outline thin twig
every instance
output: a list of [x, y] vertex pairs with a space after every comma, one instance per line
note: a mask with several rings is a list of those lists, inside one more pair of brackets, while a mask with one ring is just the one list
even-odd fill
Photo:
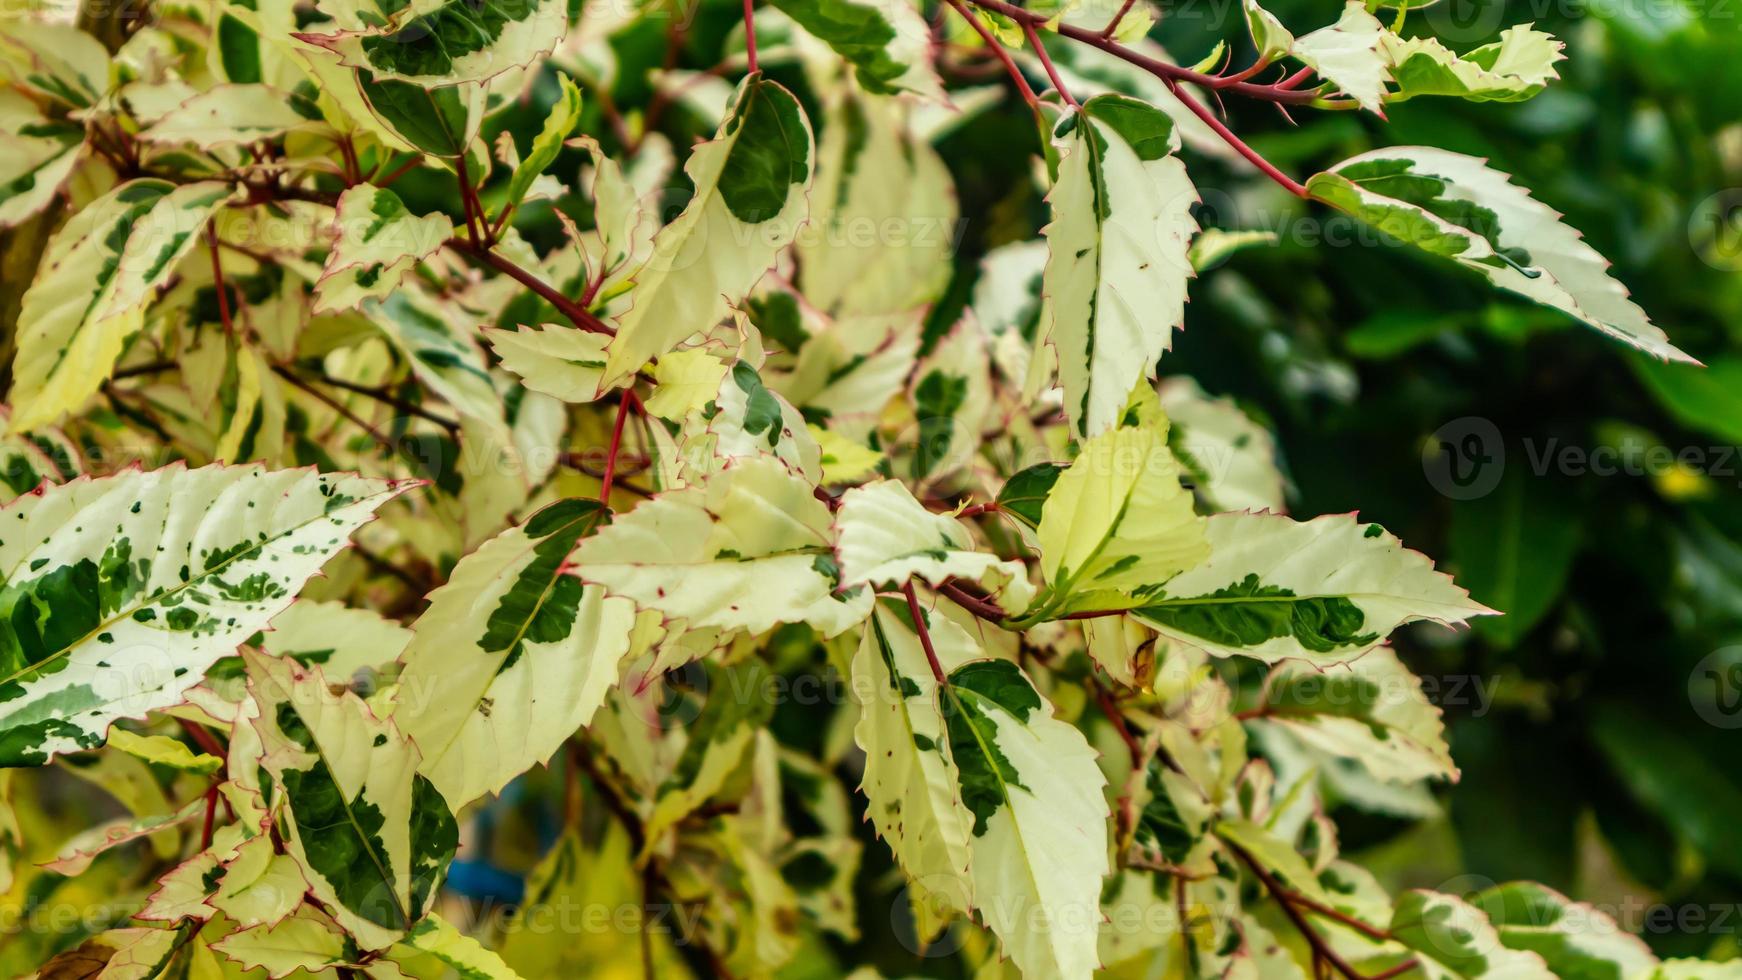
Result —
[[1144, 761], [1144, 754], [1141, 744], [1131, 731], [1111, 693], [1099, 679], [1091, 674], [1089, 680], [1098, 705], [1126, 746], [1134, 769], [1142, 768]]
[[1078, 104], [1067, 90], [1042, 42], [1032, 22], [1024, 21], [1022, 27], [1027, 38], [1049, 79], [1063, 101], [1074, 108]]
[[1122, 4], [1113, 17], [1099, 33], [1102, 37], [1111, 39], [1118, 29], [1125, 17], [1134, 6], [1135, 0], [1123, 0]]
[[754, 22], [754, 0], [744, 0], [743, 4], [746, 39], [747, 68], [749, 73], [755, 76], [759, 71], [756, 32]]
[[326, 393], [314, 387], [282, 365], [274, 365], [273, 370], [288, 382], [321, 402], [367, 433], [384, 449], [390, 453], [397, 452], [397, 447], [394, 442], [343, 404]]
[[379, 181], [374, 182], [378, 188], [388, 188], [402, 176], [421, 164], [424, 159], [422, 153], [416, 153]]
[[946, 687], [948, 683], [935, 650], [911, 580], [902, 586], [905, 598], [914, 626], [935, 678], [940, 688]]
[[601, 481], [600, 502], [608, 508], [624, 431], [628, 416], [639, 407], [639, 400], [632, 389], [626, 388], [620, 397]]
[[451, 248], [471, 256], [512, 277], [547, 301], [576, 326], [589, 331], [610, 335], [615, 334], [615, 330], [585, 308], [510, 260], [489, 249], [472, 246], [460, 239], [450, 239], [446, 244]]
[[208, 222], [205, 229], [205, 236], [210, 256], [212, 273], [222, 325], [227, 337], [235, 338], [235, 331], [229, 305], [228, 290], [222, 270], [216, 234], [212, 223]]
[[437, 415], [422, 407], [380, 388], [331, 377], [322, 372], [314, 378], [324, 384], [368, 397], [392, 406], [408, 415], [414, 416], [439, 425], [451, 433], [457, 433], [460, 429], [460, 425], [457, 421]]
[[991, 33], [982, 21], [964, 6], [962, 0], [946, 0], [950, 5], [962, 16], [979, 35], [988, 48], [994, 53], [1003, 64], [1006, 71], [1027, 103], [1033, 108], [1039, 108], [1039, 99], [1007, 50]]
[[[1316, 959], [1322, 959], [1349, 980], [1378, 980], [1361, 974], [1336, 952], [1306, 918], [1300, 907], [1293, 900], [1295, 894], [1284, 886], [1246, 851], [1233, 843], [1224, 841], [1231, 852], [1245, 864], [1264, 886], [1311, 949]], [[1384, 976], [1394, 976], [1396, 972], [1387, 972]]]

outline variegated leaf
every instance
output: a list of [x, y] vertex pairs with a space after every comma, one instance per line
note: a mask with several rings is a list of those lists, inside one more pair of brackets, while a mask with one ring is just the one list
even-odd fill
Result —
[[[1088, 979], [1096, 968], [1101, 884], [1108, 871], [1104, 782], [1093, 751], [1076, 728], [1060, 720], [1014, 662], [986, 658], [972, 638], [942, 616], [926, 616], [939, 664], [932, 668], [904, 608], [879, 608], [870, 627], [872, 634], [855, 659], [855, 678], [864, 684], [865, 712], [856, 733], [867, 750], [866, 790], [874, 819], [907, 869], [924, 868], [921, 886], [963, 912], [973, 908], [1000, 940], [1005, 952], [1025, 974]], [[960, 865], [960, 834], [964, 830], [968, 861]]]
[[920, 10], [908, 0], [775, 0], [775, 6], [853, 65], [859, 84], [867, 91], [884, 95], [902, 91], [942, 99], [942, 83], [932, 65], [931, 30]]
[[1628, 296], [1627, 289], [1607, 274], [1608, 263], [1553, 211], [1477, 158], [1429, 147], [1393, 147], [1363, 153], [1309, 179], [1307, 187], [1314, 197], [1348, 213], [1411, 246], [1454, 261], [1484, 276], [1493, 284], [1566, 313], [1605, 334], [1664, 360], [1690, 361]]
[[429, 607], [414, 624], [415, 638], [404, 654], [396, 723], [417, 745], [423, 757], [420, 768], [455, 810], [486, 793], [498, 792], [519, 773], [546, 760], [572, 734], [587, 723], [618, 676], [618, 662], [627, 651], [635, 612], [628, 600], [606, 597], [601, 587], [583, 585], [568, 562], [576, 544], [603, 523], [607, 512], [595, 501], [570, 499], [546, 506], [520, 526], [504, 532], [458, 563], [446, 584], [429, 595]]
[[[946, 286], [959, 218], [953, 181], [941, 158], [929, 144], [908, 132], [908, 107], [900, 100], [845, 89], [829, 107], [818, 152], [817, 177], [812, 195], [814, 219], [800, 232], [796, 246], [803, 294], [813, 306], [834, 318], [905, 312], [933, 301]], [[908, 0], [872, 0], [873, 4], [899, 7], [918, 17]], [[850, 8], [849, 0], [820, 0]]]
[[439, 251], [453, 234], [452, 220], [440, 212], [420, 217], [411, 214], [394, 191], [360, 183], [346, 190], [340, 197], [335, 215], [333, 244], [315, 290], [314, 314], [354, 309], [366, 299], [384, 299], [398, 288], [402, 280], [421, 260]]
[[806, 193], [812, 173], [812, 133], [800, 103], [784, 88], [758, 74], [745, 78], [715, 139], [696, 147], [685, 167], [696, 193], [683, 212], [655, 236], [652, 256], [636, 275], [631, 307], [618, 318], [618, 334], [610, 344], [603, 386], [612, 386], [694, 334], [711, 329], [753, 287], [796, 234], [807, 213]]
[[33, 102], [15, 89], [0, 90], [0, 229], [13, 226], [42, 211], [54, 199], [84, 156], [85, 137], [82, 127], [66, 121], [53, 120], [44, 115]]
[[402, 938], [425, 914], [458, 843], [457, 825], [449, 807], [431, 781], [418, 772], [419, 750], [392, 721], [381, 719], [349, 689], [333, 695], [318, 668], [245, 651], [251, 690], [262, 711], [255, 723], [266, 751], [261, 762], [288, 809], [286, 846], [316, 896], [362, 949], [379, 950]]
[[541, 327], [521, 327], [515, 330], [492, 328], [484, 332], [506, 369], [519, 376], [528, 388], [572, 404], [591, 402], [600, 394], [600, 382], [605, 366], [605, 348], [610, 336], [557, 324], [546, 324]]
[[226, 184], [205, 182], [176, 186], [162, 180], [144, 179], [127, 182], [85, 207], [56, 232], [23, 299], [17, 322], [18, 346], [10, 401], [14, 429], [27, 430], [50, 423], [83, 403], [107, 379], [127, 340], [142, 327], [146, 305], [174, 272], [177, 263], [194, 246], [212, 213], [232, 193]]
[[560, 0], [441, 0], [437, 2], [394, 8], [392, 19], [384, 25], [339, 31], [331, 34], [303, 33], [299, 38], [334, 51], [346, 66], [369, 71], [377, 79], [398, 81], [426, 88], [451, 86], [464, 82], [480, 82], [537, 60], [559, 42], [565, 30], [567, 9]]
[[[1420, 973], [1428, 980], [1473, 980], [1504, 977], [1508, 980], [1550, 980], [1556, 976], [1535, 952], [1509, 949], [1485, 913], [1458, 897], [1424, 890], [1411, 890], [1397, 896], [1390, 925], [1390, 936], [1417, 955]], [[1405, 956], [1392, 957], [1400, 963]]]
[[771, 457], [753, 457], [733, 462], [701, 486], [669, 491], [643, 503], [580, 545], [575, 560], [581, 578], [694, 627], [713, 627], [761, 632], [783, 622], [807, 622], [830, 637], [863, 620], [869, 611], [870, 593], [861, 589], [839, 590], [829, 510], [804, 482]]
[[207, 89], [157, 119], [140, 134], [140, 138], [155, 143], [189, 143], [205, 149], [215, 146], [245, 144], [276, 138], [319, 121], [320, 117], [312, 104], [263, 84], [224, 84]]
[[1047, 617], [1078, 610], [1128, 608], [1145, 604], [1147, 595], [1213, 553], [1205, 538], [1205, 522], [1194, 511], [1191, 495], [1180, 483], [1181, 468], [1167, 447], [1167, 424], [1151, 391], [1139, 387], [1122, 424], [1087, 440], [1078, 456], [1066, 469], [1036, 476], [1050, 475], [1037, 530], [1047, 588], [1032, 616]]
[[1389, 33], [1384, 36], [1382, 44], [1396, 88], [1386, 99], [1396, 103], [1420, 96], [1450, 96], [1478, 102], [1517, 102], [1531, 98], [1559, 76], [1554, 64], [1564, 59], [1563, 43], [1527, 24], [1512, 26], [1502, 31], [1498, 40], [1458, 56], [1430, 36], [1405, 39]]
[[931, 514], [899, 481], [883, 480], [847, 490], [835, 516], [841, 581], [844, 586], [898, 587], [915, 575], [937, 586], [953, 577], [980, 585], [1009, 615], [1021, 615], [1033, 593], [1022, 561], [1002, 561], [995, 555], [980, 551], [962, 523], [948, 514]]
[[1387, 40], [1395, 38], [1367, 8], [1363, 0], [1348, 0], [1337, 23], [1297, 38], [1254, 0], [1243, 0], [1248, 24], [1254, 43], [1264, 60], [1270, 61], [1286, 55], [1299, 60], [1365, 109], [1383, 114], [1382, 103], [1390, 76], [1385, 47]]
[[1440, 709], [1425, 698], [1419, 678], [1410, 672], [1390, 649], [1380, 648], [1331, 669], [1293, 658], [1277, 664], [1267, 679], [1256, 716], [1288, 730], [1297, 740], [1331, 755], [1353, 760], [1381, 780], [1404, 783], [1430, 778], [1457, 780], [1458, 772], [1446, 743]]
[[192, 470], [174, 466], [151, 472], [131, 471], [27, 494], [0, 512], [1, 607], [8, 611], [0, 643], [0, 765], [37, 765], [62, 752], [101, 745], [111, 722], [175, 704], [212, 664], [265, 625], [379, 507], [411, 484], [312, 471], [215, 466]]
[[505, 198], [497, 213], [510, 212], [517, 208], [538, 177], [553, 163], [563, 146], [563, 142], [579, 121], [582, 107], [581, 93], [568, 76], [558, 73], [560, 92], [540, 131], [534, 138], [528, 154], [513, 166]]
[[1409, 549], [1378, 525], [1364, 524], [1351, 515], [1327, 515], [1302, 523], [1278, 515], [1235, 513], [1212, 516], [1207, 523], [1208, 560], [1146, 594], [1134, 615], [1167, 637], [1220, 656], [1245, 655], [1269, 662], [1294, 657], [1319, 665], [1349, 661], [1374, 648], [1401, 624], [1424, 619], [1451, 625], [1492, 611], [1474, 602], [1424, 555]]
[[1166, 379], [1159, 389], [1160, 402], [1170, 422], [1169, 445], [1197, 493], [1215, 511], [1239, 510], [1285, 512], [1284, 479], [1277, 466], [1275, 442], [1269, 431], [1246, 415], [1230, 398], [1211, 398], [1190, 378], [1181, 376]]
[[396, 962], [414, 962], [421, 957], [431, 958], [447, 967], [464, 980], [520, 980], [520, 975], [515, 972], [495, 953], [485, 948], [475, 939], [462, 933], [441, 917], [432, 914], [416, 925], [406, 937], [388, 951], [387, 958]]
[[1043, 282], [1049, 316], [1047, 334], [1057, 351], [1066, 411], [1079, 437], [1095, 436], [1116, 424], [1133, 387], [1141, 378], [1153, 377], [1157, 360], [1171, 345], [1172, 331], [1183, 324], [1187, 280], [1194, 274], [1186, 253], [1198, 226], [1190, 211], [1199, 197], [1175, 151], [1179, 140], [1169, 116], [1156, 108], [1122, 95], [1097, 96], [1060, 120], [1052, 135], [1060, 155], [1057, 177], [1048, 199], [1054, 221], [1045, 230], [1049, 253]]

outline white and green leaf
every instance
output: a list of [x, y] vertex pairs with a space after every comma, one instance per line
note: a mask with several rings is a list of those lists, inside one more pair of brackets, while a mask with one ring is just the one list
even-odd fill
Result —
[[399, 682], [401, 701], [394, 720], [422, 752], [421, 770], [455, 809], [487, 793], [496, 793], [521, 772], [548, 759], [568, 737], [589, 721], [618, 675], [618, 662], [628, 650], [635, 609], [627, 600], [606, 597], [601, 587], [584, 585], [569, 562], [577, 543], [606, 520], [606, 512], [596, 501], [571, 499], [547, 505], [520, 526], [502, 533], [459, 562], [446, 584], [429, 595], [429, 606], [412, 627], [416, 636], [405, 652]]
[[809, 210], [806, 195], [812, 172], [813, 143], [810, 126], [797, 99], [783, 87], [757, 74], [745, 78], [715, 139], [696, 147], [685, 167], [696, 193], [683, 212], [655, 236], [651, 257], [636, 275], [630, 308], [618, 317], [618, 333], [610, 344], [602, 387], [612, 386], [693, 335], [712, 329], [772, 266], [777, 255], [794, 239]]
[[1559, 221], [1559, 215], [1479, 159], [1431, 147], [1396, 147], [1364, 152], [1308, 180], [1310, 194], [1409, 245], [1456, 262], [1482, 275], [1495, 285], [1564, 312], [1603, 333], [1664, 360], [1690, 361], [1628, 296], [1627, 289], [1608, 274], [1606, 260], [1582, 240], [1580, 233]]
[[870, 594], [861, 588], [840, 591], [829, 511], [808, 485], [771, 457], [752, 457], [731, 464], [700, 486], [665, 492], [641, 504], [581, 544], [574, 559], [582, 579], [695, 628], [746, 629], [755, 634], [781, 623], [808, 622], [826, 635], [835, 635], [863, 620], [869, 611]]
[[195, 246], [210, 216], [232, 193], [226, 184], [205, 182], [177, 186], [157, 179], [139, 179], [120, 185], [73, 216], [50, 240], [35, 277], [23, 298], [16, 325], [18, 346], [10, 399], [13, 429], [28, 430], [50, 423], [84, 403], [108, 377], [126, 342], [143, 326], [145, 309], [158, 289], [169, 280], [181, 258]]
[[172, 466], [151, 472], [131, 471], [103, 479], [79, 481], [25, 496], [5, 507], [0, 542], [0, 604], [10, 625], [0, 636], [0, 765], [38, 765], [60, 753], [102, 745], [111, 722], [176, 704], [212, 664], [269, 622], [377, 508], [410, 485], [343, 474], [215, 466], [191, 470]]
[[453, 235], [452, 220], [439, 212], [420, 217], [410, 213], [394, 191], [360, 183], [341, 193], [334, 218], [332, 247], [315, 288], [314, 314], [327, 313], [357, 308], [365, 299], [384, 299], [394, 292], [421, 260], [439, 251]]
[[1187, 281], [1193, 274], [1187, 251], [1198, 226], [1190, 211], [1199, 198], [1177, 154], [1178, 137], [1170, 117], [1152, 106], [1124, 96], [1103, 94], [1058, 121], [1052, 140], [1060, 155], [1056, 179], [1048, 199], [1054, 221], [1045, 230], [1049, 253], [1043, 281], [1050, 319], [1045, 330], [1058, 355], [1066, 412], [1080, 437], [1094, 436], [1115, 425], [1136, 382], [1154, 374], [1157, 359], [1171, 346], [1172, 331], [1183, 324]]
[[1349, 661], [1379, 645], [1398, 626], [1421, 619], [1452, 625], [1492, 612], [1474, 601], [1426, 558], [1377, 525], [1362, 523], [1351, 515], [1328, 515], [1301, 523], [1279, 515], [1234, 513], [1211, 516], [1205, 528], [1209, 559], [1148, 594], [1132, 614], [1167, 637], [1219, 656], [1245, 655], [1269, 662], [1293, 657], [1320, 665]]
[[402, 938], [425, 914], [459, 842], [453, 813], [431, 781], [418, 772], [419, 750], [392, 721], [381, 718], [349, 689], [333, 695], [318, 667], [305, 667], [245, 650], [251, 689], [262, 711], [255, 723], [266, 750], [262, 761], [286, 807], [287, 848], [315, 894], [362, 949], [379, 950]]

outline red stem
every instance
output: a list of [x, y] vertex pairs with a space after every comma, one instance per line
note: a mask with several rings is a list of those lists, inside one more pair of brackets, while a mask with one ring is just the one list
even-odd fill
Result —
[[205, 796], [205, 803], [204, 820], [202, 829], [201, 850], [209, 848], [213, 840], [215, 820], [216, 806], [219, 794], [218, 785], [215, 781], [208, 789]]
[[906, 601], [916, 631], [928, 660], [931, 669], [940, 688], [946, 687], [948, 683], [935, 650], [911, 581], [902, 586]]
[[[1310, 92], [1279, 91], [1275, 86], [1258, 85], [1222, 76], [1209, 75], [1158, 60], [1142, 54], [1100, 35], [1097, 31], [1062, 23], [1056, 29], [1057, 33], [1104, 51], [1166, 80], [1191, 82], [1207, 89], [1224, 89], [1255, 99], [1292, 104], [1303, 104], [1313, 101], [1316, 96]], [[975, 5], [1010, 18], [1020, 23], [1031, 23], [1038, 27], [1046, 23], [1047, 18], [1001, 0], [965, 0]]]
[[216, 236], [212, 224], [208, 223], [206, 227], [206, 238], [210, 254], [213, 277], [221, 320], [226, 336], [234, 338], [235, 334], [229, 303], [228, 291], [222, 271]]
[[177, 720], [186, 733], [196, 742], [204, 752], [213, 755], [221, 760], [227, 760], [228, 750], [208, 731], [202, 726], [186, 720], [177, 718]]
[[1143, 766], [1143, 752], [1140, 744], [1131, 731], [1116, 703], [1110, 693], [1097, 677], [1090, 676], [1091, 685], [1099, 707], [1111, 723], [1128, 750], [1133, 768], [1138, 769]]
[[953, 580], [948, 580], [937, 587], [937, 591], [980, 619], [1001, 625], [1006, 616], [1002, 609], [990, 599], [973, 595]]
[[1235, 150], [1268, 177], [1296, 196], [1304, 199], [1310, 196], [1306, 187], [1285, 174], [1250, 147], [1234, 133], [1204, 105], [1175, 85], [1170, 85], [1175, 96]]
[[462, 207], [465, 215], [467, 231], [471, 244], [475, 247], [482, 247], [482, 238], [479, 228], [479, 217], [475, 205], [475, 199], [470, 181], [464, 151], [456, 160], [456, 177], [460, 192]]
[[421, 163], [423, 159], [423, 154], [415, 154], [396, 168], [384, 178], [376, 183], [376, 187], [387, 188], [405, 174]]
[[950, 5], [973, 27], [987, 46], [1000, 60], [1026, 102], [1038, 110], [1039, 100], [1009, 53], [982, 22], [958, 0], [946, 0]]
[[463, 241], [455, 239], [448, 242], [448, 246], [469, 254], [513, 278], [542, 297], [578, 327], [593, 332], [613, 335], [616, 331], [585, 308], [510, 260], [486, 248], [472, 246]]
[[744, 0], [743, 7], [746, 38], [748, 70], [750, 74], [756, 74], [759, 70], [756, 37], [753, 12], [754, 0]]
[[624, 389], [620, 398], [603, 473], [599, 500], [608, 508], [624, 431], [629, 414], [638, 406], [639, 400], [632, 389]]
[[1110, 39], [1116, 32], [1125, 17], [1134, 5], [1135, 0], [1123, 0], [1122, 4], [1108, 24], [1099, 32], [1101, 37]]
[[1065, 102], [1073, 107], [1077, 107], [1078, 103], [1068, 92], [1041, 40], [1032, 22], [1024, 21], [1022, 26], [1029, 43], [1033, 48], [1055, 90]]

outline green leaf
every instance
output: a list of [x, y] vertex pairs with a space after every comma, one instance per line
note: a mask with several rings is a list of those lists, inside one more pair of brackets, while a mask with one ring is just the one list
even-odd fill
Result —
[[381, 80], [395, 80], [427, 88], [482, 81], [534, 62], [551, 50], [565, 32], [567, 7], [559, 0], [444, 0], [438, 3], [399, 7], [391, 24], [329, 34], [301, 33], [298, 38], [334, 51], [348, 67], [367, 70]]
[[312, 471], [214, 466], [191, 470], [175, 466], [68, 484], [22, 497], [4, 509], [0, 545], [0, 611], [0, 765], [39, 765], [58, 754], [102, 744], [111, 721], [176, 704], [212, 664], [265, 625], [380, 506], [412, 484]]
[[996, 501], [1001, 511], [1010, 513], [1032, 528], [1038, 528], [1041, 522], [1044, 505], [1053, 488], [1066, 468], [1057, 463], [1040, 463], [1020, 471], [1009, 478], [999, 492]]
[[1630, 364], [1645, 387], [1665, 411], [1680, 424], [1692, 430], [1706, 433], [1730, 443], [1742, 444], [1742, 356], [1720, 355], [1701, 367], [1682, 364], [1672, 364], [1645, 357], [1630, 358]]
[[420, 151], [445, 159], [461, 158], [473, 146], [482, 123], [484, 96], [483, 87], [467, 85], [431, 88], [388, 78], [377, 79], [367, 70], [354, 73], [369, 108], [389, 131]]
[[1409, 245], [1460, 263], [1498, 286], [1564, 312], [1599, 331], [1664, 360], [1689, 361], [1628, 297], [1627, 290], [1607, 274], [1607, 262], [1584, 242], [1577, 231], [1561, 223], [1557, 214], [1476, 158], [1429, 147], [1394, 147], [1363, 153], [1311, 178], [1306, 185], [1312, 196], [1350, 214]]
[[1449, 556], [1458, 570], [1459, 579], [1475, 599], [1503, 614], [1499, 618], [1479, 620], [1475, 628], [1503, 648], [1515, 646], [1543, 617], [1561, 596], [1583, 535], [1582, 511], [1570, 488], [1561, 481], [1534, 474], [1522, 466], [1511, 466], [1491, 493], [1454, 504], [1449, 536]]
[[905, 91], [942, 99], [942, 85], [931, 63], [930, 30], [921, 12], [906, 0], [775, 0], [775, 6], [853, 65], [858, 82], [869, 92], [884, 94]]
[[582, 108], [581, 92], [566, 74], [557, 73], [560, 95], [547, 116], [540, 132], [534, 137], [530, 151], [513, 169], [504, 199], [497, 213], [510, 212], [517, 208], [537, 177], [553, 163], [563, 146], [564, 141], [579, 122]]
[[1685, 736], [1637, 708], [1606, 703], [1598, 709], [1591, 732], [1601, 752], [1632, 796], [1694, 846], [1714, 866], [1732, 874], [1742, 874], [1742, 825], [1730, 817], [1742, 809], [1742, 792], [1730, 771], [1700, 749], [1703, 743]]

